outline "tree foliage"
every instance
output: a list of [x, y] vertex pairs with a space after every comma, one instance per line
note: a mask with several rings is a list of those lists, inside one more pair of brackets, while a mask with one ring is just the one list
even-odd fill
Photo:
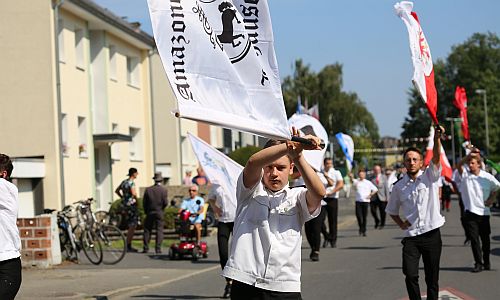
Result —
[[362, 137], [367, 141], [371, 142], [370, 146], [379, 139], [378, 127], [373, 117], [364, 104], [359, 98], [356, 93], [342, 91], [342, 65], [338, 63], [327, 65], [317, 73], [312, 71], [309, 66], [304, 64], [302, 60], [299, 59], [295, 61], [293, 74], [284, 78], [282, 85], [283, 94], [288, 118], [296, 112], [298, 98], [300, 97], [303, 105], [307, 101], [309, 108], [315, 104], [319, 104], [319, 111], [320, 121], [327, 131], [330, 136], [332, 136], [339, 132], [342, 132], [357, 137]]
[[[451, 130], [449, 121], [444, 120], [448, 117], [459, 117], [459, 113], [453, 104], [455, 88], [458, 85], [465, 87], [467, 93], [469, 129], [472, 143], [485, 150], [485, 125], [483, 96], [474, 92], [478, 89], [485, 89], [487, 94], [489, 133], [490, 146], [489, 153], [498, 156], [500, 152], [500, 40], [495, 33], [476, 33], [463, 43], [453, 47], [448, 57], [444, 60], [439, 60], [434, 64], [436, 85], [438, 96], [438, 119], [441, 124], [445, 125], [448, 132]], [[403, 139], [427, 136], [431, 122], [423, 103], [418, 97], [415, 89], [410, 89], [409, 94], [409, 111], [404, 123], [402, 137]], [[451, 147], [450, 143], [444, 143], [447, 148]]]

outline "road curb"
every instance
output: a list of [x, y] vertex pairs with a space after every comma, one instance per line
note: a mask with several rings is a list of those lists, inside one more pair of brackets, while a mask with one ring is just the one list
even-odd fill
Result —
[[118, 299], [125, 297], [128, 295], [133, 294], [149, 289], [172, 283], [178, 281], [191, 277], [196, 276], [220, 268], [218, 264], [217, 266], [214, 266], [186, 274], [182, 276], [155, 283], [138, 286], [127, 287], [109, 291], [100, 295], [101, 296]]

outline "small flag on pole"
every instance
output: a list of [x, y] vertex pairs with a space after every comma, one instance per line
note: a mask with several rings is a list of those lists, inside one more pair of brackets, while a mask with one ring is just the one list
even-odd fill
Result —
[[345, 155], [347, 164], [348, 170], [352, 169], [354, 153], [354, 143], [352, 139], [349, 135], [342, 133], [336, 133], [336, 138], [341, 148]]
[[461, 125], [463, 137], [467, 140], [469, 141], [470, 139], [468, 124], [467, 113], [467, 99], [466, 92], [464, 87], [457, 86], [455, 92], [455, 98], [453, 102], [454, 105], [459, 109], [460, 115], [462, 119]]

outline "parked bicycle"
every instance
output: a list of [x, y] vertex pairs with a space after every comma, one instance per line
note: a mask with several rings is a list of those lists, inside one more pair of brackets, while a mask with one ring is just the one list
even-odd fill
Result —
[[[65, 206], [62, 211], [58, 212], [57, 216], [58, 222], [60, 243], [61, 247], [61, 253], [66, 259], [80, 262], [79, 252], [82, 250], [89, 261], [93, 264], [98, 264], [102, 262], [103, 257], [101, 244], [96, 234], [86, 221], [87, 210], [89, 206], [78, 200], [75, 210], [72, 206]], [[72, 219], [76, 218], [76, 223], [73, 227], [72, 220]]]
[[115, 264], [121, 261], [124, 257], [126, 253], [126, 237], [118, 227], [110, 223], [109, 214], [105, 211], [97, 211], [93, 216], [93, 220], [95, 224], [94, 228], [97, 235], [101, 241], [102, 245], [103, 259], [103, 264]]

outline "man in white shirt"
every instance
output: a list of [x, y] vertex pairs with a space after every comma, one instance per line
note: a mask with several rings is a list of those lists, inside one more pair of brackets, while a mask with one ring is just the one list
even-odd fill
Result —
[[382, 169], [380, 164], [374, 164], [373, 171], [374, 175], [371, 181], [376, 187], [378, 191], [371, 199], [370, 204], [370, 210], [372, 215], [374, 219], [375, 224], [374, 228], [382, 229], [385, 225], [386, 215], [385, 210], [389, 196], [388, 180], [386, 176], [382, 173]]
[[[306, 221], [317, 216], [320, 211], [320, 202], [325, 194], [325, 189], [321, 181], [302, 155], [302, 150], [320, 150], [320, 139], [309, 135], [304, 137], [311, 141], [313, 145], [306, 145], [290, 141], [269, 141], [263, 149], [251, 156], [238, 180], [237, 189], [237, 207], [233, 237], [229, 259], [222, 273], [224, 277], [233, 279], [231, 299], [301, 299], [300, 291], [302, 227]], [[288, 188], [288, 178], [293, 172], [294, 167], [298, 168], [307, 188]], [[298, 131], [293, 128], [293, 134], [297, 135]]]
[[9, 181], [13, 168], [12, 162], [8, 156], [0, 153], [0, 245], [0, 299], [5, 300], [14, 299], [20, 287], [22, 279], [21, 270], [21, 262], [20, 258], [21, 254], [21, 242], [19, 234], [19, 230], [16, 223], [19, 205], [18, 200], [18, 190], [16, 186]]
[[[468, 233], [475, 262], [472, 272], [476, 273], [485, 270], [491, 270], [490, 259], [490, 235], [491, 231], [490, 224], [490, 206], [496, 201], [496, 191], [500, 189], [500, 184], [494, 176], [481, 169], [482, 160], [478, 149], [474, 148], [467, 156], [458, 163], [457, 168], [460, 175], [460, 180], [459, 189], [465, 209], [464, 218], [464, 222]], [[463, 166], [467, 162], [467, 167]]]
[[377, 193], [377, 189], [375, 185], [370, 181], [366, 179], [366, 171], [363, 169], [358, 169], [358, 179], [353, 179], [352, 173], [348, 173], [353, 183], [353, 185], [356, 191], [355, 208], [355, 212], [358, 223], [359, 229], [359, 235], [366, 236], [366, 227], [367, 221], [368, 207], [370, 203], [370, 199]]
[[323, 207], [326, 211], [326, 215], [328, 219], [328, 233], [324, 236], [324, 240], [323, 247], [325, 247], [330, 243], [331, 247], [335, 249], [337, 240], [338, 207], [339, 191], [343, 188], [344, 184], [343, 178], [341, 173], [337, 170], [334, 167], [332, 158], [324, 158], [324, 164], [323, 175], [327, 182], [326, 189], [326, 194], [324, 200], [327, 204]]
[[[402, 239], [403, 249], [403, 272], [405, 276], [406, 287], [410, 300], [421, 299], [420, 290], [418, 281], [419, 273], [419, 262], [421, 255], [424, 263], [425, 277], [427, 288], [427, 300], [438, 300], [439, 284], [439, 268], [442, 244], [439, 228], [444, 224], [445, 220], [440, 213], [440, 204], [438, 190], [438, 182], [441, 174], [440, 155], [441, 144], [440, 138], [445, 129], [440, 127], [435, 130], [432, 163], [422, 172], [423, 162], [423, 156], [419, 149], [413, 147], [406, 149], [403, 156], [405, 168], [407, 169], [406, 175], [394, 184], [386, 211], [400, 228], [405, 231], [406, 237]], [[398, 215], [401, 207], [405, 221]]]
[[[218, 220], [218, 224], [217, 239], [220, 262], [221, 267], [223, 270], [228, 260], [229, 248], [229, 237], [233, 231], [235, 214], [236, 214], [236, 204], [231, 198], [221, 185], [213, 184], [208, 195], [208, 200]], [[232, 280], [230, 278], [226, 278], [226, 284], [222, 298], [228, 298], [231, 293]]]

